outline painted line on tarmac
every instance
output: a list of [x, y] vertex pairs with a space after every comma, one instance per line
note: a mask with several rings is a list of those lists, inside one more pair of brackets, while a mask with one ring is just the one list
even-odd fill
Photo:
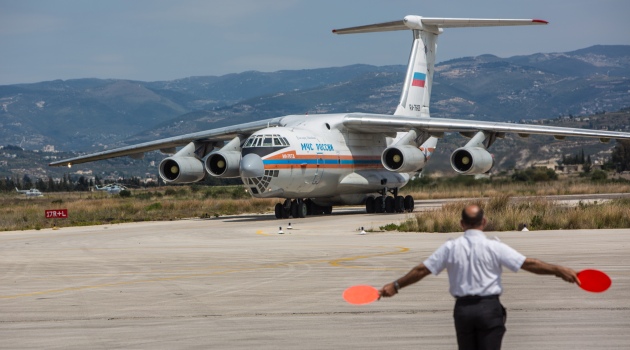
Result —
[[329, 264], [335, 267], [349, 268], [371, 270], [391, 270], [391, 268], [374, 268], [358, 265], [345, 265], [346, 262], [354, 261], [376, 257], [383, 256], [402, 254], [408, 252], [411, 248], [403, 247], [397, 247], [399, 251], [385, 253], [381, 253], [366, 255], [362, 255], [344, 258], [336, 259], [329, 262]]
[[160, 277], [147, 279], [126, 281], [105, 283], [46, 290], [10, 295], [0, 295], [0, 299], [11, 299], [69, 292], [89, 290], [138, 284], [180, 280], [195, 278], [229, 274], [231, 273], [248, 272], [264, 269], [283, 267], [287, 267], [293, 265], [321, 264], [326, 263], [334, 267], [363, 269], [370, 270], [387, 270], [387, 268], [372, 268], [364, 266], [354, 265], [346, 265], [345, 263], [369, 258], [399, 254], [408, 252], [411, 248], [402, 247], [398, 247], [398, 251], [390, 252], [360, 255], [331, 260], [327, 259], [307, 260], [284, 263], [266, 264], [257, 267], [239, 268], [206, 273], [198, 273], [165, 277]]

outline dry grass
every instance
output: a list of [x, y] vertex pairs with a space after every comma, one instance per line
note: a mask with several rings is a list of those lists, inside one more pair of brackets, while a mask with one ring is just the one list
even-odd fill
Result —
[[[128, 198], [100, 193], [47, 193], [45, 197], [28, 199], [15, 193], [0, 193], [0, 231], [49, 228], [55, 222], [44, 217], [44, 209], [68, 209], [70, 218], [56, 220], [56, 226], [80, 226], [142, 221], [172, 220], [195, 217], [210, 217], [248, 213], [271, 213], [278, 199], [252, 199], [241, 186], [223, 187], [184, 186], [180, 187], [169, 187], [147, 190], [133, 190], [133, 196]], [[489, 197], [487, 214], [491, 221], [491, 230], [513, 230], [521, 223], [528, 223], [534, 229], [630, 227], [629, 203], [592, 206], [581, 206], [577, 208], [561, 208], [548, 201], [538, 200], [507, 204], [511, 196], [608, 193], [617, 192], [630, 192], [630, 185], [623, 183], [605, 183], [558, 181], [549, 183], [526, 184], [518, 183], [483, 183], [472, 185], [450, 185], [442, 183], [435, 186], [425, 186], [409, 192], [417, 199], [462, 198]], [[401, 225], [401, 230], [428, 232], [451, 232], [459, 230], [459, 213], [464, 203], [451, 203], [434, 212], [425, 212]]]
[[[530, 230], [585, 229], [630, 228], [630, 200], [622, 199], [599, 204], [579, 205], [575, 207], [568, 207], [559, 205], [555, 202], [542, 199], [523, 201], [512, 201], [506, 194], [490, 198], [486, 201], [472, 201], [484, 208], [488, 220], [487, 231], [508, 231], [517, 230], [520, 224], [526, 223]], [[424, 232], [456, 232], [462, 230], [459, 223], [462, 208], [471, 202], [461, 201], [446, 204], [438, 210], [419, 213], [398, 226], [399, 231]]]
[[[277, 199], [256, 199], [248, 197], [232, 199], [234, 192], [229, 191], [221, 195], [214, 196], [206, 191], [200, 191], [195, 193], [176, 191], [166, 195], [160, 190], [151, 192], [141, 191], [129, 198], [98, 193], [91, 194], [81, 193], [51, 193], [42, 198], [23, 198], [13, 194], [0, 196], [0, 231], [35, 229], [50, 227], [54, 224], [60, 227], [65, 226], [82, 226], [129, 222], [171, 220], [194, 217], [211, 217], [244, 213], [262, 213], [272, 211]], [[63, 209], [68, 209], [69, 219], [46, 219], [44, 213], [45, 209]], [[237, 190], [242, 191], [242, 187]]]
[[481, 183], [473, 186], [440, 184], [436, 186], [426, 186], [422, 188], [417, 188], [409, 189], [403, 188], [403, 193], [412, 195], [416, 200], [429, 199], [462, 198], [496, 197], [502, 195], [515, 196], [536, 196], [559, 195], [586, 194], [617, 193], [630, 193], [630, 184], [624, 183], [611, 183], [579, 182], [568, 181], [566, 182], [524, 183]]

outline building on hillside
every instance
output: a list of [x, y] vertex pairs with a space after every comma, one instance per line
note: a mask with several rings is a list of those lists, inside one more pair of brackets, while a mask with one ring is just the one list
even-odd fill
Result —
[[558, 164], [558, 161], [554, 159], [548, 159], [550, 160], [537, 161], [532, 163], [530, 167], [537, 168], [541, 168], [554, 170], [556, 173], [563, 174], [569, 174], [583, 172], [584, 170], [584, 164]]
[[584, 168], [584, 164], [568, 164], [564, 165], [558, 165], [555, 172], [560, 173], [569, 174], [574, 173], [583, 172]]
[[558, 167], [558, 162], [554, 159], [548, 159], [550, 160], [537, 161], [533, 162], [531, 166], [531, 167], [536, 168], [541, 168], [550, 169], [556, 171], [557, 171]]

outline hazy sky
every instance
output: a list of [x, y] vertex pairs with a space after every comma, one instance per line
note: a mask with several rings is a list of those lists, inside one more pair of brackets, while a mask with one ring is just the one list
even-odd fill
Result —
[[630, 44], [630, 0], [529, 0], [525, 1], [485, 0], [428, 1], [418, 0], [359, 1], [355, 0], [176, 0], [0, 0], [0, 85], [86, 77], [131, 79], [147, 81], [168, 80], [191, 76], [220, 75], [251, 70], [270, 71], [338, 66], [360, 63], [377, 65], [406, 64], [412, 36], [408, 31], [338, 36], [331, 34], [331, 29], [400, 19], [409, 14], [433, 17], [520, 18], [539, 18], [550, 21], [548, 26], [492, 28], [446, 29], [438, 42], [438, 62], [454, 58], [488, 53], [503, 57], [541, 52], [564, 52], [599, 44]]

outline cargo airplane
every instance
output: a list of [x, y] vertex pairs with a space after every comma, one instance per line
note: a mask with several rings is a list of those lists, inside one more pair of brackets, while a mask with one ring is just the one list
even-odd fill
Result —
[[393, 115], [354, 113], [307, 115], [291, 115], [187, 134], [53, 162], [51, 166], [69, 165], [123, 156], [141, 159], [146, 151], [158, 150], [171, 155], [160, 162], [159, 175], [167, 183], [191, 183], [203, 180], [205, 176], [241, 179], [246, 189], [255, 198], [282, 198], [275, 208], [276, 218], [300, 217], [331, 212], [334, 205], [364, 205], [368, 213], [413, 211], [414, 198], [399, 196], [399, 190], [422, 171], [434, 152], [438, 139], [448, 132], [457, 132], [470, 139], [464, 146], [455, 150], [450, 157], [450, 162], [456, 173], [473, 175], [487, 173], [493, 166], [493, 157], [488, 151], [494, 142], [510, 132], [524, 137], [534, 134], [550, 135], [560, 140], [568, 136], [598, 138], [603, 142], [613, 139], [630, 139], [630, 133], [509, 123], [436, 118], [430, 118], [429, 108], [438, 36], [447, 28], [496, 26], [545, 25], [546, 21], [534, 19], [496, 19], [432, 18], [410, 15], [401, 20], [334, 30], [335, 34], [345, 34], [409, 30], [413, 36], [411, 52], [400, 101]]

